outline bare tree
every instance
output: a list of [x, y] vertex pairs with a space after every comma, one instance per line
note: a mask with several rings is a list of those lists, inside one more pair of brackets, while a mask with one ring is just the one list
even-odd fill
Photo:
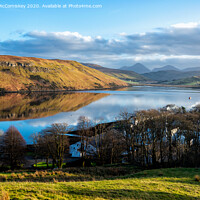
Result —
[[121, 112], [120, 111], [119, 118], [120, 120], [118, 122], [120, 130], [122, 131], [125, 142], [126, 150], [128, 157], [128, 161], [133, 163], [134, 161], [135, 142], [136, 136], [135, 138], [135, 133], [136, 127], [134, 126], [135, 124], [135, 118], [131, 117], [133, 116], [133, 114], [128, 112], [125, 110]]
[[23, 137], [19, 131], [13, 126], [10, 126], [6, 132], [4, 133], [3, 140], [3, 153], [4, 163], [7, 164], [13, 169], [20, 166], [25, 160], [25, 155], [26, 143]]
[[95, 122], [96, 126], [95, 124], [94, 130], [95, 136], [94, 134], [94, 139], [90, 139], [92, 140], [90, 141], [93, 146], [94, 144], [95, 150], [94, 155], [96, 155], [97, 162], [100, 164], [104, 164], [105, 162], [105, 157], [103, 151], [104, 153], [103, 144], [103, 140], [105, 131], [106, 133], [106, 128], [105, 123], [99, 123]]
[[41, 132], [42, 138], [41, 143], [46, 150], [47, 147], [48, 152], [46, 153], [49, 153], [54, 161], [55, 161], [58, 168], [62, 168], [63, 163], [64, 155], [69, 149], [69, 146], [68, 137], [66, 134], [69, 132], [68, 125], [65, 123], [60, 124], [56, 123], [57, 124], [53, 124], [48, 128], [46, 129]]
[[39, 142], [40, 138], [40, 134], [36, 133], [33, 133], [31, 136], [31, 138], [33, 142], [34, 152], [35, 165], [37, 168], [38, 158], [40, 154], [40, 146]]
[[83, 162], [83, 168], [85, 165], [85, 161], [86, 161], [88, 157], [88, 152], [87, 154], [88, 147], [90, 140], [90, 138], [92, 135], [93, 134], [91, 130], [92, 122], [89, 120], [90, 119], [84, 116], [80, 116], [78, 120], [78, 125], [77, 125], [79, 132], [80, 137], [80, 141], [81, 145], [80, 150]]

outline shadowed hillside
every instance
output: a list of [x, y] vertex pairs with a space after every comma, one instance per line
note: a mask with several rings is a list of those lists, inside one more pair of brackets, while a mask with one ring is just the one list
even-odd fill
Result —
[[167, 82], [167, 84], [176, 85], [184, 85], [199, 86], [200, 84], [200, 76], [192, 76], [192, 77], [180, 79], [169, 82]]
[[87, 67], [75, 61], [55, 60], [51, 60], [36, 58], [21, 57], [11, 56], [0, 56], [0, 78], [1, 76], [0, 85], [0, 89], [8, 91], [37, 91], [60, 90], [75, 90], [94, 89], [109, 88], [123, 86], [127, 86], [127, 84], [121, 80], [114, 78], [94, 69]]
[[147, 73], [143, 74], [146, 77], [155, 81], [161, 82], [164, 81], [171, 81], [180, 79], [187, 78], [197, 75], [197, 76], [200, 75], [200, 72], [196, 71], [184, 72], [172, 70], [167, 70], [169, 71], [160, 71]]
[[87, 63], [82, 63], [82, 64], [91, 68], [96, 69], [110, 76], [112, 76], [119, 79], [126, 81], [141, 82], [149, 81], [150, 79], [139, 74], [133, 71], [131, 71], [116, 69], [106, 68], [99, 65]]
[[0, 121], [18, 120], [38, 118], [54, 115], [60, 112], [64, 112], [75, 111], [83, 107], [108, 95], [109, 94], [86, 93], [53, 93], [43, 95], [35, 93], [34, 95], [11, 94], [8, 94], [4, 96], [0, 96]]

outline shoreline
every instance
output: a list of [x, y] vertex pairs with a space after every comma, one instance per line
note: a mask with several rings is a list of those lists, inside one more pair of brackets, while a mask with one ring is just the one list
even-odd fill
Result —
[[22, 94], [39, 93], [52, 93], [69, 92], [74, 92], [89, 91], [96, 90], [94, 91], [110, 90], [114, 90], [122, 88], [127, 88], [135, 86], [143, 86], [160, 87], [168, 87], [187, 88], [191, 88], [200, 89], [200, 86], [184, 85], [174, 85], [158, 84], [142, 84], [138, 83], [140, 84], [131, 84], [128, 86], [124, 86], [108, 88], [99, 88], [87, 89], [71, 90], [41, 90], [25, 91], [0, 91], [0, 96], [5, 94], [14, 93]]
[[0, 91], [0, 95], [5, 94], [12, 93], [25, 94], [29, 93], [27, 94], [34, 93], [52, 93], [67, 92], [78, 92], [85, 91], [100, 90], [100, 91], [105, 90], [114, 90], [118, 89], [123, 88], [131, 87], [132, 85], [128, 86], [123, 86], [108, 88], [99, 88], [87, 89], [71, 90], [41, 90], [25, 91], [27, 90], [21, 91]]

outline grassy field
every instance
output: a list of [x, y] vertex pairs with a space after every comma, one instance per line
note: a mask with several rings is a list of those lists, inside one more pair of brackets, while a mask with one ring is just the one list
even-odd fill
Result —
[[[195, 169], [191, 168], [187, 169], [181, 168], [177, 169], [170, 169], [148, 170], [123, 176], [100, 176], [95, 176], [87, 174], [85, 169], [84, 173], [74, 171], [74, 173], [70, 173], [61, 171], [53, 172], [47, 172], [12, 173], [0, 174], [1, 178], [0, 186], [4, 197], [8, 196], [12, 199], [71, 199], [69, 200], [78, 199], [149, 199], [200, 199], [200, 182], [195, 180], [195, 175], [200, 175], [200, 169]], [[35, 173], [40, 174], [35, 177], [38, 181], [34, 180]], [[2, 179], [4, 175], [7, 179]], [[34, 176], [29, 179], [28, 176]], [[48, 177], [48, 181], [44, 178]]]

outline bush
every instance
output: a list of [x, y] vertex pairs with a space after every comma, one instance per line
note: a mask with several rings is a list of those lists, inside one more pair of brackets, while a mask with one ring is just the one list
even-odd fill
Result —
[[1, 175], [0, 178], [2, 181], [7, 181], [8, 178], [7, 175]]
[[200, 176], [199, 175], [195, 175], [195, 181], [200, 182]]
[[15, 179], [17, 176], [15, 173], [11, 173], [11, 179]]

